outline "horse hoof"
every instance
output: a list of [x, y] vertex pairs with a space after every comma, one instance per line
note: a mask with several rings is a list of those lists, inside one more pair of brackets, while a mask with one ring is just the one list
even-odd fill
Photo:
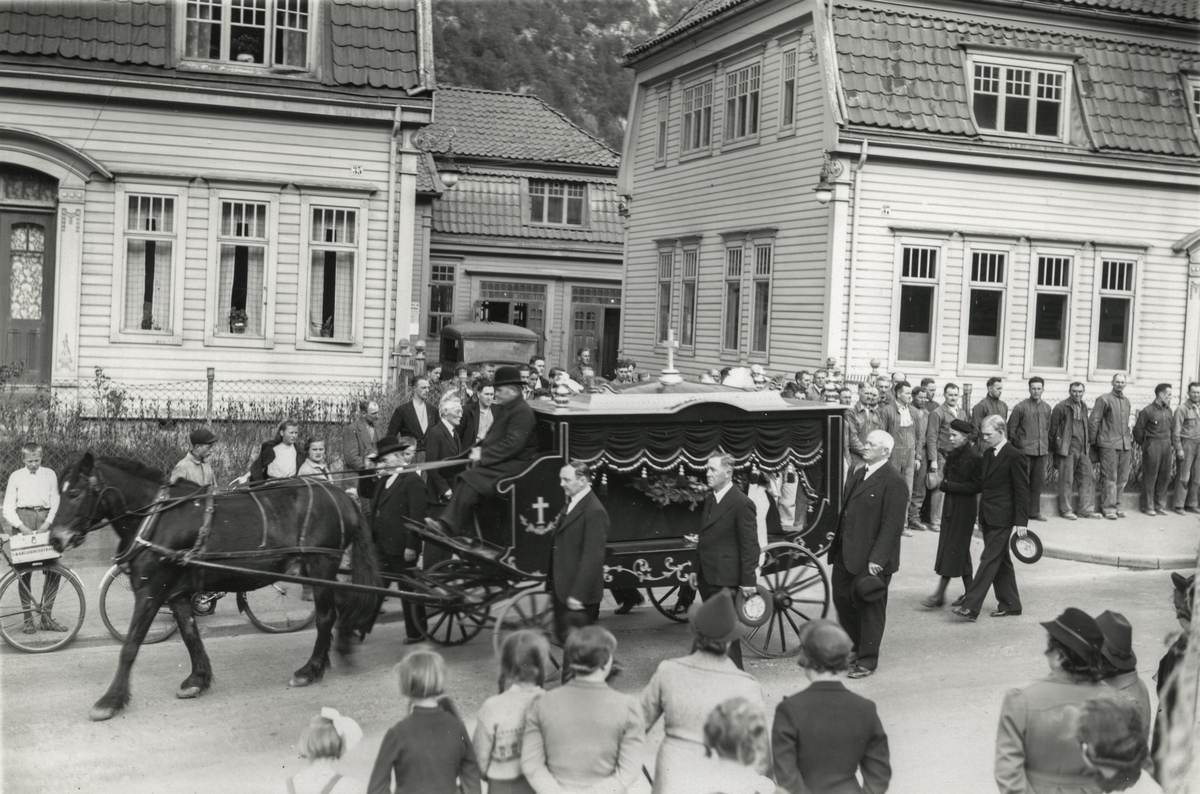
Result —
[[105, 721], [111, 719], [116, 713], [118, 709], [111, 707], [106, 707], [94, 706], [89, 713], [89, 719], [92, 721]]
[[198, 686], [191, 686], [189, 687], [182, 688], [176, 693], [177, 699], [190, 699], [198, 697], [201, 692], [201, 688]]
[[299, 677], [293, 677], [289, 682], [289, 687], [298, 688], [306, 687], [313, 683], [311, 679]]

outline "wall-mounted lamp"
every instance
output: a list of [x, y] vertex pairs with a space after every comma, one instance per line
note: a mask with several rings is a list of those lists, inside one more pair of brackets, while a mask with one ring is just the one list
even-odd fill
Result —
[[837, 177], [841, 175], [843, 167], [839, 161], [831, 156], [828, 150], [824, 150], [822, 166], [818, 183], [814, 189], [815, 197], [819, 204], [823, 205], [827, 204], [833, 199]]
[[438, 130], [428, 127], [423, 128], [414, 135], [413, 142], [417, 148], [437, 156], [444, 155], [444, 159], [438, 165], [437, 172], [439, 181], [448, 189], [452, 188], [458, 183], [460, 174], [462, 170], [456, 163], [454, 158], [453, 139], [457, 129], [452, 126], [446, 129]]

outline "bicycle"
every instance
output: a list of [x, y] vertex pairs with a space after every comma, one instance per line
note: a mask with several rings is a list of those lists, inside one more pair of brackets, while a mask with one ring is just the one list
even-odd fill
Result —
[[[3, 536], [9, 548], [0, 547], [0, 552], [10, 569], [0, 582], [0, 638], [14, 649], [29, 653], [43, 653], [57, 650], [71, 643], [82, 628], [86, 614], [86, 602], [82, 583], [72, 570], [58, 561], [61, 555], [49, 545], [49, 532], [28, 535]], [[34, 576], [36, 571], [41, 571], [43, 576]]]
[[[302, 585], [286, 582], [275, 582], [258, 590], [236, 593], [237, 607], [256, 628], [268, 633], [290, 633], [308, 628], [315, 621], [315, 608], [312, 603], [303, 600]], [[107, 570], [100, 585], [100, 614], [105, 627], [114, 638], [123, 643], [133, 614], [134, 598], [127, 566], [116, 564]], [[170, 638], [178, 631], [178, 626], [169, 607], [165, 605], [158, 611], [142, 643], [158, 643]], [[193, 615], [206, 616], [214, 613], [217, 602], [227, 594], [223, 592], [196, 592], [191, 597]]]

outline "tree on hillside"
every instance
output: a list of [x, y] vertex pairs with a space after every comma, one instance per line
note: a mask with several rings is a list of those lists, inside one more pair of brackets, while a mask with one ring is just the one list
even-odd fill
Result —
[[634, 74], [620, 64], [624, 52], [662, 31], [692, 5], [696, 0], [433, 0], [433, 24], [436, 77], [438, 84], [536, 95], [613, 148], [620, 150]]

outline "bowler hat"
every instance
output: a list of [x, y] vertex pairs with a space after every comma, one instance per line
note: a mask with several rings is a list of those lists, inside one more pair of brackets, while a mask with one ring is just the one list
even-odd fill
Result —
[[1070, 607], [1052, 621], [1040, 623], [1050, 635], [1084, 659], [1088, 659], [1100, 651], [1104, 644], [1104, 637], [1096, 621], [1084, 611], [1074, 607]]
[[217, 436], [208, 427], [199, 427], [192, 431], [189, 436], [190, 442], [193, 446], [197, 445], [212, 444], [217, 442]]
[[377, 444], [375, 457], [378, 458], [393, 452], [402, 451], [410, 447], [401, 444], [399, 439], [393, 435], [382, 437]]
[[1122, 614], [1106, 611], [1096, 617], [1095, 621], [1103, 636], [1102, 655], [1118, 670], [1126, 671], [1135, 669], [1137, 664], [1136, 656], [1132, 649], [1132, 629], [1130, 623]]
[[1024, 538], [1014, 531], [1010, 539], [1010, 547], [1013, 554], [1019, 561], [1028, 564], [1036, 563], [1043, 555], [1043, 546], [1039, 537], [1032, 531], [1027, 529]]
[[970, 423], [960, 419], [953, 419], [950, 424], [950, 428], [968, 436], [972, 435], [974, 431], [973, 427]]
[[803, 624], [798, 633], [800, 648], [799, 663], [801, 667], [815, 667], [826, 670], [839, 670], [845, 667], [853, 645], [849, 636], [836, 622], [825, 619], [817, 619]]
[[881, 599], [886, 592], [887, 586], [881, 578], [867, 573], [859, 575], [854, 582], [854, 594], [861, 602], [872, 603]]
[[702, 637], [717, 642], [727, 642], [743, 636], [744, 629], [738, 618], [730, 591], [722, 589], [712, 597], [693, 607], [689, 610], [688, 620], [695, 632]]
[[498, 387], [507, 385], [510, 386], [523, 387], [526, 383], [520, 376], [520, 372], [518, 368], [510, 366], [502, 366], [497, 369], [493, 381], [493, 386]]

